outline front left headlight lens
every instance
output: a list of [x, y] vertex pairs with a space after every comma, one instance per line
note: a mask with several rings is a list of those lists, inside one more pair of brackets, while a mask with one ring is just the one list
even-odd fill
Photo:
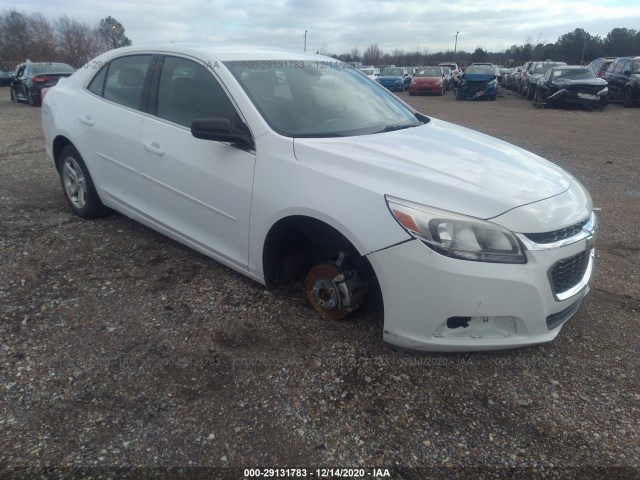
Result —
[[422, 241], [429, 247], [440, 254], [454, 258], [475, 261], [499, 263], [522, 264], [526, 263], [526, 257], [523, 248], [514, 234], [508, 230], [494, 223], [422, 205], [392, 197], [386, 196], [387, 205], [391, 213], [401, 226], [412, 236]]

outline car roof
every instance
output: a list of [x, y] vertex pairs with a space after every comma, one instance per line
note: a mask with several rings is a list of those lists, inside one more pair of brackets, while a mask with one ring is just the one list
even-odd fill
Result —
[[316, 54], [284, 49], [264, 47], [265, 46], [241, 46], [219, 45], [207, 43], [171, 43], [169, 44], [154, 44], [126, 47], [111, 51], [115, 54], [152, 52], [163, 53], [161, 52], [194, 55], [200, 53], [217, 59], [223, 62], [229, 61], [268, 60], [280, 59], [297, 60], [311, 60], [326, 59], [338, 63], [342, 63], [338, 60]]

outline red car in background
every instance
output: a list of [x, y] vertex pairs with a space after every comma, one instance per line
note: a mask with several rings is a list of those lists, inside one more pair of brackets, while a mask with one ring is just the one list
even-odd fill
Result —
[[409, 89], [409, 94], [413, 96], [417, 94], [433, 94], [444, 95], [446, 89], [444, 72], [440, 66], [432, 66], [430, 67], [421, 67], [414, 75], [411, 81]]

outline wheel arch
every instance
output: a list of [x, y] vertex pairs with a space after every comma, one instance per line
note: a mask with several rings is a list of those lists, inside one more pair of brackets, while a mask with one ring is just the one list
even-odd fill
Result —
[[264, 239], [262, 253], [262, 264], [265, 283], [268, 286], [298, 278], [304, 278], [313, 266], [332, 260], [342, 251], [346, 252], [352, 264], [367, 280], [370, 302], [377, 309], [383, 305], [381, 292], [378, 279], [374, 268], [367, 257], [367, 252], [348, 230], [340, 225], [311, 215], [297, 213], [281, 217], [271, 225]]
[[65, 147], [69, 145], [78, 150], [76, 146], [64, 135], [57, 135], [54, 139], [52, 143], [52, 151], [54, 163], [58, 172], [60, 171], [60, 154]]

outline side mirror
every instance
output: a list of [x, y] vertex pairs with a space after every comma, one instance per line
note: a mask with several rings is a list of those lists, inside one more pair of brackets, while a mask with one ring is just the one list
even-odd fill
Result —
[[205, 118], [193, 120], [191, 124], [191, 132], [194, 137], [199, 139], [223, 142], [227, 142], [244, 147], [254, 148], [253, 141], [249, 134], [242, 131], [234, 131], [228, 118], [214, 117], [212, 118]]

